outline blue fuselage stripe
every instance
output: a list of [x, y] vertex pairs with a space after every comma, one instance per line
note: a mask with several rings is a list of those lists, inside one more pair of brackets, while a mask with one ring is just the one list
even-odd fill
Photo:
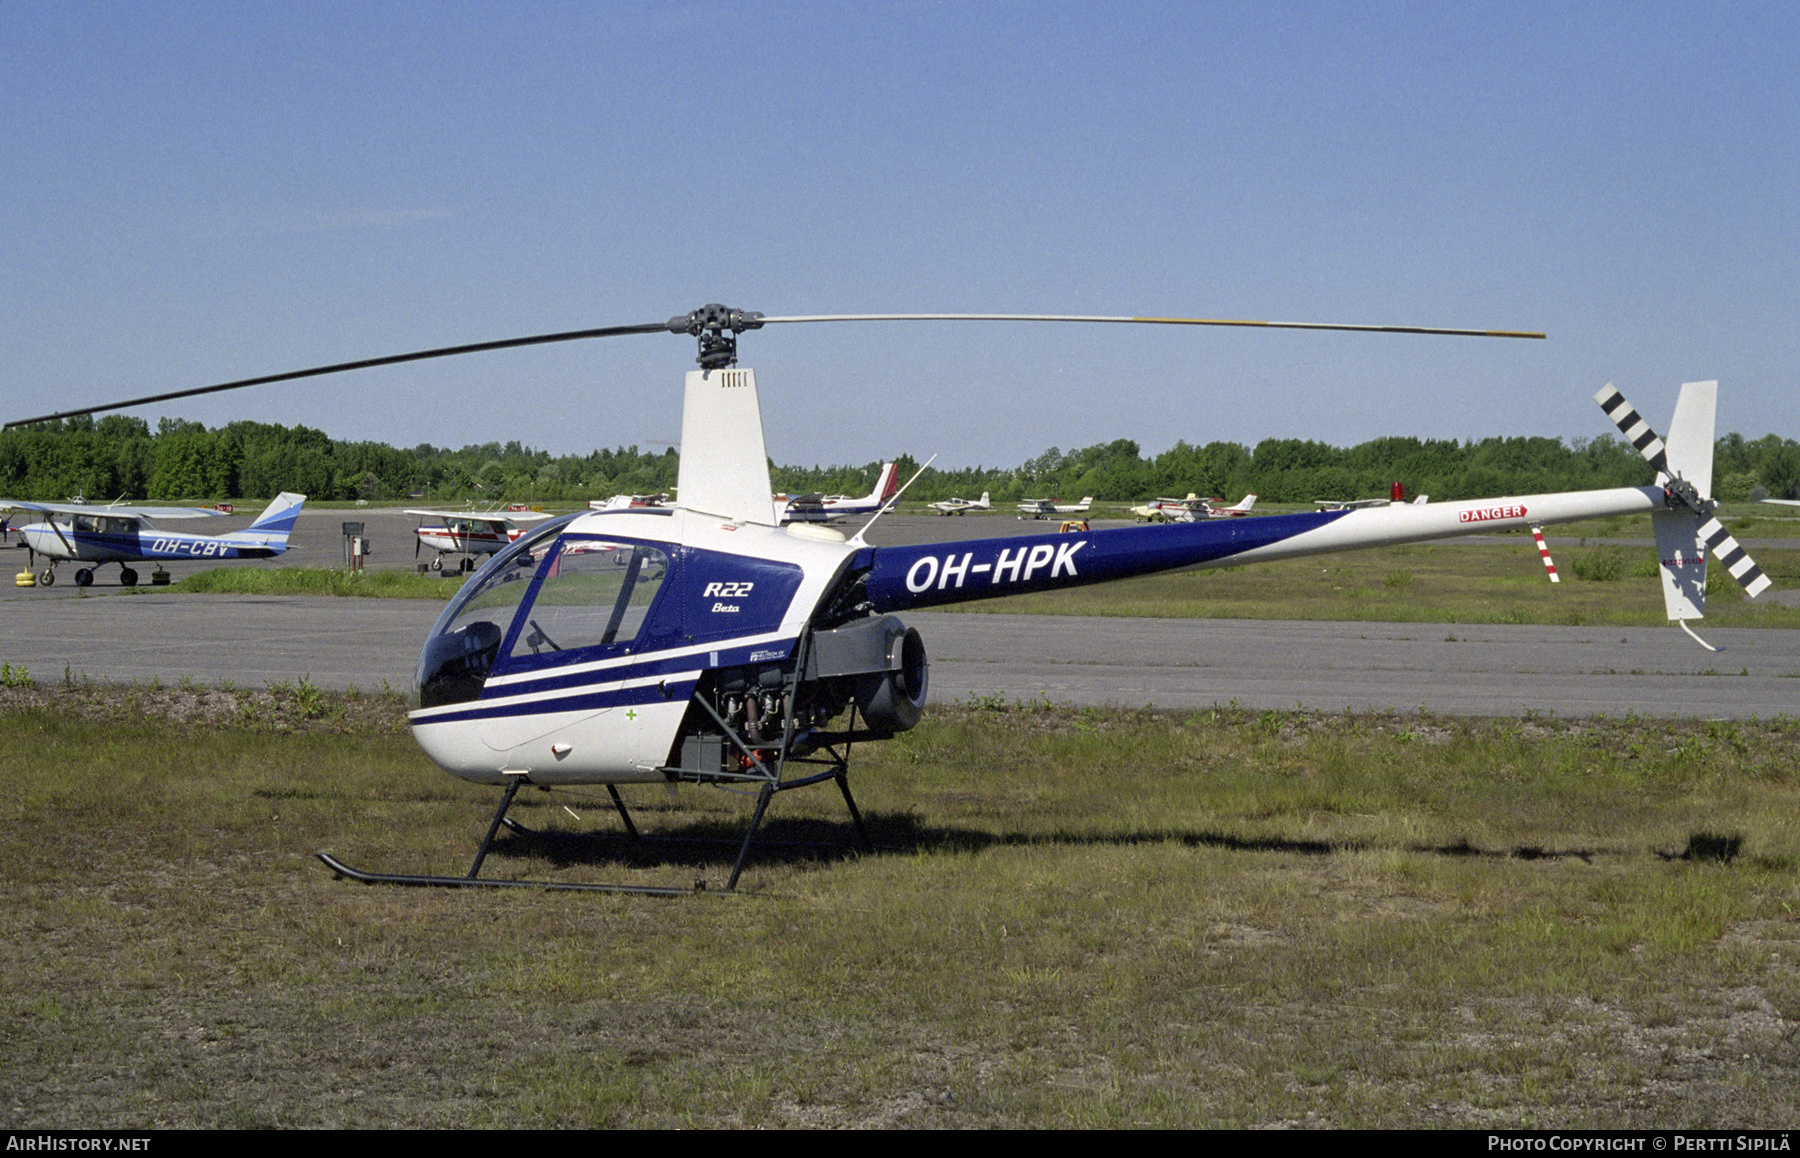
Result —
[[1313, 531], [1344, 516], [1343, 510], [1058, 534], [1046, 534], [912, 546], [875, 548], [867, 588], [874, 610], [886, 612], [1104, 582], [1134, 576], [1201, 566]]

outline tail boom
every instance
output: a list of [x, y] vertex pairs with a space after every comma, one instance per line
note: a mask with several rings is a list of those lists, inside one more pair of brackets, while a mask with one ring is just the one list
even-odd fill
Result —
[[872, 548], [867, 580], [867, 594], [875, 611], [885, 612], [1071, 587], [1166, 571], [1202, 569], [1444, 538], [1476, 532], [1529, 527], [1611, 515], [1648, 513], [1663, 508], [1662, 488], [1646, 487], [1318, 512], [1228, 520], [1208, 520], [1165, 527], [1133, 527], [1072, 534], [1042, 534], [901, 547]]

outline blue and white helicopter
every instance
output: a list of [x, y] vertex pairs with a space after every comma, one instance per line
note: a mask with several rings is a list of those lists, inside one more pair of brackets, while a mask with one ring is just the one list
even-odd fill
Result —
[[[45, 518], [16, 528], [31, 553], [49, 560], [47, 566], [34, 578], [43, 586], [54, 585], [56, 564], [66, 560], [89, 564], [120, 563], [120, 585], [136, 586], [139, 574], [129, 564], [142, 561], [251, 559], [273, 557], [284, 553], [306, 496], [283, 492], [246, 530], [218, 535], [166, 531], [156, 524], [160, 521], [223, 517], [226, 512], [208, 508], [42, 503], [0, 498], [0, 507], [39, 513]], [[95, 566], [81, 566], [74, 575], [75, 585], [85, 588], [94, 582]]]
[[[578, 512], [533, 527], [483, 565], [448, 604], [427, 638], [415, 679], [409, 719], [416, 739], [435, 762], [461, 779], [505, 790], [472, 865], [464, 877], [408, 876], [365, 872], [320, 854], [337, 874], [371, 883], [548, 887], [674, 893], [689, 889], [509, 881], [478, 877], [491, 842], [506, 816], [519, 788], [605, 785], [628, 833], [637, 835], [617, 785], [691, 783], [755, 788], [758, 802], [725, 889], [733, 890], [775, 794], [828, 780], [837, 784], [864, 845], [868, 842], [846, 778], [852, 745], [891, 737], [918, 724], [927, 702], [928, 664], [924, 641], [900, 616], [915, 608], [1102, 582], [1163, 571], [1200, 569], [1622, 514], [1649, 513], [1656, 531], [1668, 615], [1684, 625], [1704, 611], [1706, 551], [1712, 549], [1753, 596], [1769, 582], [1712, 516], [1710, 490], [1715, 383], [1690, 384], [1682, 389], [1667, 449], [1611, 386], [1596, 395], [1606, 412], [1658, 471], [1654, 485], [1560, 493], [887, 547], [816, 524], [784, 524], [771, 491], [755, 373], [736, 366], [736, 337], [776, 323], [969, 318], [965, 315], [830, 315], [775, 317], [709, 305], [667, 321], [423, 351], [134, 400], [117, 406], [380, 365], [540, 343], [659, 332], [697, 336], [700, 368], [686, 377], [678, 505]], [[1111, 317], [980, 315], [982, 320], [1214, 325], [1517, 337], [1541, 334], [1394, 327]]]

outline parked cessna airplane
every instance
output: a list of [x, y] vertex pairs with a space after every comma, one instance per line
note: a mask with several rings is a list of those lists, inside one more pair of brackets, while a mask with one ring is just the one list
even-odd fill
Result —
[[897, 463], [884, 464], [874, 488], [868, 495], [860, 497], [841, 495], [826, 496], [816, 493], [795, 496], [775, 495], [774, 500], [780, 510], [779, 523], [805, 522], [812, 523], [832, 522], [855, 516], [875, 514], [884, 509], [898, 491]]
[[445, 555], [460, 554], [459, 571], [473, 571], [476, 556], [493, 554], [517, 539], [522, 532], [521, 526], [552, 517], [547, 514], [518, 509], [514, 510], [473, 513], [467, 511], [409, 510], [404, 513], [440, 521], [433, 524], [422, 524], [416, 529], [415, 559], [423, 547], [433, 548], [437, 553], [431, 563], [432, 570], [442, 571]]
[[1077, 514], [1087, 512], [1093, 500], [1092, 496], [1085, 496], [1078, 504], [1057, 504], [1054, 499], [1027, 499], [1020, 502], [1018, 508], [1022, 515], [1037, 519], [1059, 515]]
[[[136, 586], [139, 574], [127, 564], [139, 561], [269, 558], [284, 553], [306, 496], [283, 492], [246, 530], [218, 535], [166, 532], [156, 525], [159, 520], [221, 517], [225, 514], [217, 509], [83, 504], [49, 504], [0, 499], [0, 507], [43, 513], [44, 520], [17, 528], [33, 556], [43, 555], [50, 562], [35, 580], [46, 587], [55, 583], [55, 565], [65, 560], [96, 564], [118, 562], [121, 586]], [[83, 588], [93, 583], [95, 568], [87, 565], [75, 571], [75, 584]]]
[[1213, 505], [1221, 500], [1199, 497], [1191, 491], [1185, 499], [1159, 498], [1129, 509], [1142, 521], [1161, 522], [1194, 522], [1203, 519], [1239, 517], [1250, 515], [1258, 496], [1250, 492], [1238, 503], [1228, 507]]
[[603, 500], [599, 499], [589, 500], [588, 507], [597, 510], [613, 510], [660, 507], [670, 505], [670, 496], [665, 493], [651, 495], [629, 494], [620, 493]]
[[991, 511], [990, 492], [984, 491], [979, 500], [971, 501], [956, 497], [930, 504], [930, 508], [936, 511], [943, 516], [965, 514], [970, 511]]

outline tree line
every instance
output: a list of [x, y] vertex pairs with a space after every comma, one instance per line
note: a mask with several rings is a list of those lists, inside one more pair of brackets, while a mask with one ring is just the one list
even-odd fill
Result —
[[[143, 419], [112, 415], [97, 419], [80, 417], [0, 433], [0, 494], [22, 499], [207, 501], [269, 498], [286, 489], [320, 500], [492, 501], [570, 503], [622, 493], [644, 494], [674, 491], [679, 460], [675, 449], [643, 450], [635, 446], [557, 457], [514, 441], [467, 445], [457, 450], [424, 444], [404, 450], [374, 442], [338, 442], [317, 429], [243, 421], [211, 429], [190, 420], [163, 418], [153, 431]], [[1102, 501], [1138, 501], [1151, 496], [1195, 493], [1233, 499], [1254, 491], [1267, 503], [1385, 496], [1394, 480], [1409, 494], [1456, 499], [1646, 484], [1653, 472], [1633, 449], [1618, 439], [1492, 438], [1468, 441], [1386, 437], [1344, 449], [1309, 440], [1267, 439], [1252, 448], [1225, 441], [1196, 446], [1183, 442], [1147, 459], [1135, 441], [1123, 439], [1069, 451], [1054, 448], [1014, 468], [927, 469], [906, 495], [914, 501], [991, 493], [994, 501], [1091, 495]], [[1754, 441], [1733, 432], [1716, 441], [1715, 495], [1737, 501], [1759, 491], [1771, 497], [1800, 498], [1800, 443], [1771, 434]], [[770, 465], [777, 491], [862, 494], [873, 486], [880, 463], [810, 468]], [[909, 455], [899, 460], [903, 482], [918, 468]]]

